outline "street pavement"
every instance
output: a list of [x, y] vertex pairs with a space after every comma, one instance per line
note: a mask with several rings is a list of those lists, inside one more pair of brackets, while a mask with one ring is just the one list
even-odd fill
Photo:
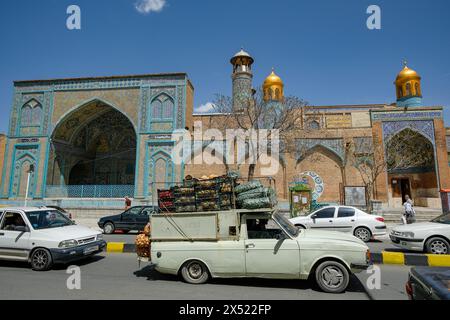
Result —
[[58, 266], [53, 270], [46, 272], [34, 272], [25, 263], [0, 262], [0, 300], [23, 299], [35, 300], [40, 299], [110, 299], [119, 300], [138, 299], [163, 300], [167, 299], [176, 300], [215, 300], [247, 300], [251, 299], [288, 300], [308, 300], [312, 299], [339, 300], [366, 300], [371, 298], [392, 299], [406, 299], [404, 288], [409, 268], [402, 266], [381, 266], [381, 289], [367, 290], [366, 279], [371, 275], [362, 273], [352, 277], [350, 286], [346, 293], [336, 295], [323, 293], [308, 281], [292, 280], [234, 279], [215, 279], [204, 285], [191, 285], [183, 282], [177, 277], [160, 274], [147, 264], [143, 264], [139, 267], [134, 254], [110, 254], [104, 253], [78, 263], [81, 270], [81, 290], [68, 290], [66, 283], [70, 275], [66, 273], [66, 266]]

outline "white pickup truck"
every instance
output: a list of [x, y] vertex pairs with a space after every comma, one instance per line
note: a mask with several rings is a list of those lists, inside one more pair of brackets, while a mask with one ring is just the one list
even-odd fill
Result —
[[42, 271], [50, 269], [54, 263], [66, 263], [81, 259], [100, 252], [105, 248], [106, 244], [100, 232], [81, 226], [76, 225], [62, 213], [57, 210], [49, 208], [36, 208], [29, 207], [25, 208], [4, 208], [0, 209], [0, 260], [21, 261], [28, 261], [31, 265], [32, 269], [38, 271]]
[[272, 209], [260, 209], [258, 210], [237, 210], [195, 213], [160, 214], [152, 216], [151, 249], [151, 261], [158, 272], [182, 276], [187, 283], [198, 284], [204, 283], [211, 277], [252, 277], [290, 279], [304, 279], [313, 278], [324, 292], [337, 293], [344, 292], [349, 283], [351, 273], [367, 269], [370, 263], [370, 253], [368, 247], [359, 239], [351, 235], [341, 233], [311, 230], [301, 230], [295, 226], [281, 214]]

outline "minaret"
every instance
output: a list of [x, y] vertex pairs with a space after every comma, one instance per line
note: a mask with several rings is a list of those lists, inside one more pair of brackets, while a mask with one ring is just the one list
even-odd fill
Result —
[[404, 61], [404, 68], [400, 72], [397, 77], [395, 82], [397, 98], [397, 107], [418, 107], [422, 106], [421, 78], [419, 74], [415, 71], [409, 68], [406, 61]]
[[233, 66], [232, 81], [232, 88], [233, 110], [236, 111], [241, 110], [249, 105], [249, 102], [252, 97], [252, 83], [253, 75], [251, 67], [254, 61], [254, 60], [248, 53], [241, 49], [230, 61]]

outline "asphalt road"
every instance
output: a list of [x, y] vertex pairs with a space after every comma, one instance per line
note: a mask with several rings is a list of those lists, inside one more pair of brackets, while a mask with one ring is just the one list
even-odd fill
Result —
[[33, 272], [27, 265], [22, 263], [0, 262], [0, 299], [118, 299], [122, 300], [133, 299], [171, 300], [198, 299], [244, 300], [255, 299], [285, 300], [289, 299], [300, 300], [318, 299], [359, 300], [366, 300], [370, 298], [397, 299], [405, 299], [404, 287], [409, 267], [381, 266], [381, 289], [367, 290], [366, 278], [371, 275], [363, 273], [352, 277], [350, 286], [347, 292], [336, 295], [323, 293], [308, 281], [292, 280], [232, 279], [213, 280], [209, 283], [204, 285], [194, 285], [186, 284], [176, 277], [159, 274], [149, 266], [143, 263], [139, 269], [134, 254], [109, 254], [105, 253], [78, 263], [81, 270], [81, 290], [68, 290], [66, 283], [70, 275], [66, 273], [66, 266], [59, 266], [54, 270], [46, 272]]

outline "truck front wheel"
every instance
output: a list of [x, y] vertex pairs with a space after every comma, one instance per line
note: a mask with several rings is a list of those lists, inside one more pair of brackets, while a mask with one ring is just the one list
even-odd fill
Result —
[[202, 284], [207, 282], [209, 278], [209, 275], [207, 267], [201, 262], [196, 260], [192, 260], [185, 263], [182, 268], [181, 271], [182, 278], [188, 283], [193, 284]]
[[318, 285], [324, 292], [331, 293], [340, 293], [344, 291], [348, 286], [350, 278], [349, 272], [346, 267], [342, 264], [336, 261], [325, 261], [318, 266], [316, 270], [316, 281]]

